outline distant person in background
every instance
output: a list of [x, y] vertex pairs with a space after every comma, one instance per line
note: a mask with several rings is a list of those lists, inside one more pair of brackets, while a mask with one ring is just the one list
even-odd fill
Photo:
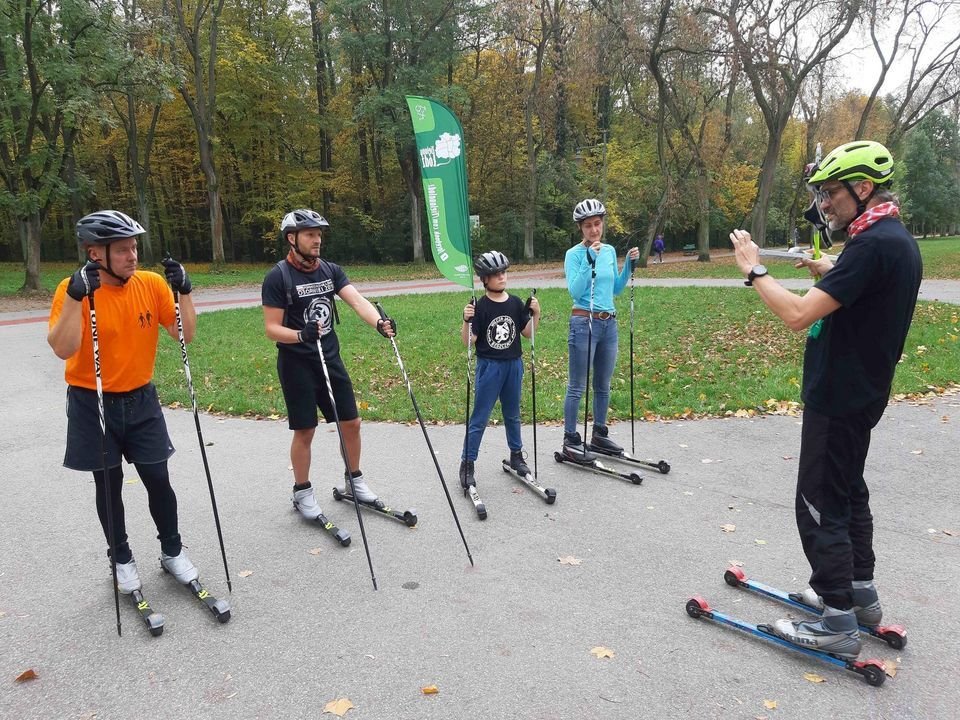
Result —
[[662, 233], [658, 233], [655, 238], [653, 243], [652, 250], [656, 254], [658, 264], [663, 262], [662, 256], [665, 246]]

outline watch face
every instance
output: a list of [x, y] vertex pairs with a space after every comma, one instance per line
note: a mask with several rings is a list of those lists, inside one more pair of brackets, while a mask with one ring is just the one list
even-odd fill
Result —
[[767, 269], [763, 264], [758, 264], [753, 267], [751, 271], [752, 275], [757, 277], [765, 275], [768, 273]]

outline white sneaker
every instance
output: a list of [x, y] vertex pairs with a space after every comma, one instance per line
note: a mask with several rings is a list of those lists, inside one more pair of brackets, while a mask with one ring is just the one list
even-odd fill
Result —
[[180, 554], [174, 557], [169, 556], [164, 553], [161, 554], [160, 562], [163, 569], [174, 576], [175, 579], [182, 584], [188, 584], [193, 581], [198, 579], [200, 574], [182, 548]]
[[374, 503], [378, 500], [378, 496], [372, 492], [361, 475], [345, 483], [345, 489], [347, 493], [351, 493], [351, 485], [354, 497], [361, 502], [370, 504]]
[[142, 586], [137, 567], [135, 562], [132, 558], [128, 563], [116, 565], [116, 571], [117, 587], [120, 593], [128, 595], [137, 590], [140, 590]]
[[292, 501], [295, 508], [302, 516], [308, 520], [315, 520], [323, 513], [317, 501], [315, 495], [314, 488], [311, 486], [303, 489], [294, 491]]

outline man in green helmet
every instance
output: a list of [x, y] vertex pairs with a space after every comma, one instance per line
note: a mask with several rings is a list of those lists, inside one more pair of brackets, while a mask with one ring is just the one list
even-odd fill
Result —
[[813, 169], [808, 178], [828, 232], [846, 231], [848, 239], [838, 258], [802, 259], [798, 264], [821, 278], [803, 297], [790, 292], [773, 279], [759, 262], [759, 250], [746, 231], [734, 230], [730, 235], [739, 268], [767, 306], [794, 331], [809, 329], [804, 358], [802, 396], [804, 411], [796, 499], [796, 517], [803, 548], [812, 569], [810, 588], [802, 593], [809, 603], [822, 608], [823, 614], [817, 621], [779, 620], [773, 629], [788, 642], [850, 658], [860, 652], [858, 624], [879, 625], [882, 611], [874, 584], [873, 522], [863, 473], [872, 430], [883, 414], [914, 311], [922, 275], [922, 263], [917, 243], [899, 219], [899, 207], [888, 187], [894, 171], [893, 157], [883, 145], [870, 141], [857, 141], [838, 146]]

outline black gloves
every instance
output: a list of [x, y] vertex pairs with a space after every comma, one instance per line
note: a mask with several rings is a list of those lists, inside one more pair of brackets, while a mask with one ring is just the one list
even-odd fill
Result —
[[182, 295], [186, 295], [192, 293], [192, 283], [183, 265], [178, 262], [169, 255], [160, 261], [164, 268], [164, 274], [173, 291], [177, 292]]
[[99, 271], [101, 267], [97, 262], [89, 261], [74, 273], [71, 277], [67, 286], [66, 291], [69, 296], [77, 302], [81, 302], [84, 297], [90, 295], [100, 287], [100, 282]]
[[319, 321], [313, 321], [305, 325], [304, 329], [298, 332], [298, 341], [305, 344], [314, 344], [319, 340], [320, 336]]
[[394, 319], [384, 316], [377, 323], [377, 331], [383, 336], [389, 338], [391, 336], [386, 329], [388, 326], [392, 331], [392, 336], [397, 334], [397, 325]]

